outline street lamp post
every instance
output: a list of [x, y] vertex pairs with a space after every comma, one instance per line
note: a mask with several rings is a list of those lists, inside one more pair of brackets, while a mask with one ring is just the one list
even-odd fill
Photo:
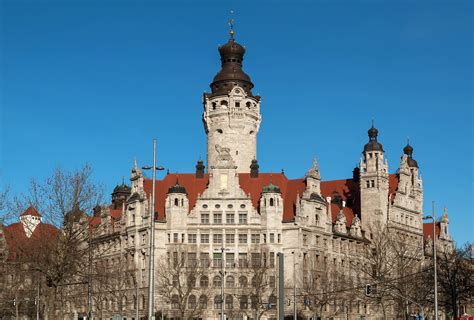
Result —
[[152, 169], [152, 192], [150, 206], [149, 210], [150, 218], [150, 243], [149, 266], [149, 280], [148, 303], [148, 319], [155, 319], [154, 314], [154, 241], [154, 216], [155, 194], [155, 190], [156, 170], [164, 170], [164, 168], [160, 166], [158, 168], [156, 165], [156, 139], [153, 139], [153, 167], [146, 166], [141, 169], [147, 170]]
[[436, 224], [435, 207], [435, 203], [433, 200], [432, 205], [432, 209], [433, 215], [431, 216], [426, 216], [422, 218], [425, 220], [430, 218], [433, 222], [433, 253], [434, 275], [434, 295], [435, 315], [435, 320], [438, 320], [438, 302], [437, 281], [437, 264], [436, 259], [437, 261], [436, 246]]
[[294, 311], [293, 319], [296, 320], [297, 320], [297, 315], [296, 294], [296, 264], [297, 266], [296, 259], [296, 254], [294, 251], [292, 252], [293, 256], [294, 267], [293, 272], [293, 280], [294, 284], [293, 289], [293, 313]]

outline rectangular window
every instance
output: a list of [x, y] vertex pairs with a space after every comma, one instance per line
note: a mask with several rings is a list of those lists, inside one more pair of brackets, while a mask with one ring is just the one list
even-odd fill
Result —
[[240, 234], [238, 235], [239, 237], [239, 244], [247, 244], [247, 234]]
[[275, 265], [275, 254], [274, 252], [270, 252], [269, 259], [269, 265], [270, 267], [274, 267]]
[[226, 214], [226, 223], [229, 224], [233, 224], [235, 223], [234, 218], [234, 214], [228, 214], [230, 213]]
[[197, 266], [197, 258], [196, 253], [188, 253], [188, 257], [187, 262], [188, 267], [193, 267]]
[[235, 257], [234, 253], [226, 253], [226, 267], [231, 268], [235, 267]]
[[171, 236], [168, 232], [168, 243], [172, 242], [171, 241]]
[[226, 244], [234, 244], [235, 242], [235, 234], [226, 234]]
[[276, 286], [276, 280], [275, 276], [270, 276], [269, 279], [269, 285], [271, 288], [275, 288]]
[[263, 234], [263, 243], [266, 243], [267, 241], [267, 235], [265, 234]]
[[222, 234], [213, 234], [213, 242], [214, 244], [218, 244], [222, 243]]
[[216, 224], [222, 224], [222, 214], [214, 214], [213, 217], [213, 223]]
[[256, 244], [260, 243], [260, 234], [252, 234], [251, 237], [251, 243]]
[[181, 242], [184, 243], [185, 243], [185, 234], [183, 233], [181, 237]]
[[200, 255], [201, 267], [208, 268], [210, 265], [209, 254], [207, 253], [200, 253]]
[[274, 243], [275, 241], [274, 233], [270, 233], [270, 243]]
[[213, 267], [221, 267], [222, 265], [222, 253], [213, 253]]
[[239, 224], [247, 224], [247, 214], [245, 213], [239, 213]]
[[188, 243], [197, 243], [197, 235], [195, 234], [188, 234]]
[[278, 243], [282, 242], [281, 241], [281, 234], [276, 235], [278, 236]]
[[178, 252], [173, 252], [173, 266], [177, 266], [178, 264], [178, 260], [179, 262], [178, 257]]
[[366, 181], [366, 188], [370, 188], [370, 181]]
[[205, 244], [209, 243], [209, 234], [201, 234], [201, 243], [207, 243]]
[[252, 267], [260, 267], [261, 265], [260, 253], [252, 253], [251, 255], [252, 263]]
[[371, 180], [371, 187], [375, 187], [375, 181], [373, 180]]
[[179, 237], [178, 239], [179, 234], [178, 233], [174, 233], [173, 236], [173, 241], [174, 243], [178, 243], [178, 241]]
[[201, 224], [209, 224], [209, 214], [201, 214]]
[[245, 253], [239, 253], [239, 267], [244, 268], [248, 267], [248, 265], [247, 254]]
[[305, 245], [306, 247], [307, 243], [307, 235], [305, 234], [303, 234], [303, 245]]

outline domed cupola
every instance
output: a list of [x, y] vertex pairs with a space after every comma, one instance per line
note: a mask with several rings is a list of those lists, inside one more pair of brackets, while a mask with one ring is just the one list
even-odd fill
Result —
[[378, 131], [374, 126], [374, 125], [372, 122], [372, 126], [368, 131], [369, 141], [364, 147], [364, 152], [378, 151], [382, 151], [383, 153], [383, 149], [382, 144], [381, 144], [377, 141]]
[[228, 94], [235, 86], [240, 86], [249, 96], [253, 96], [251, 90], [254, 86], [250, 78], [242, 69], [242, 65], [245, 52], [245, 48], [234, 40], [233, 22], [231, 20], [230, 40], [218, 49], [221, 57], [221, 69], [214, 78], [212, 83], [210, 85], [212, 91], [211, 96], [224, 95]]
[[112, 197], [112, 202], [114, 206], [114, 209], [119, 209], [131, 194], [131, 187], [125, 184], [124, 180], [123, 180], [121, 185], [117, 185], [114, 189], [111, 195]]
[[280, 188], [272, 183], [271, 181], [270, 184], [266, 186], [263, 187], [262, 193], [281, 193]]
[[176, 183], [168, 189], [168, 194], [174, 193], [183, 194], [187, 194], [185, 187], [179, 184], [178, 177], [176, 180]]
[[403, 151], [406, 156], [407, 154], [407, 162], [408, 166], [414, 168], [412, 167], [418, 168], [418, 166], [417, 161], [413, 159], [413, 148], [407, 141], [407, 145], [404, 147]]

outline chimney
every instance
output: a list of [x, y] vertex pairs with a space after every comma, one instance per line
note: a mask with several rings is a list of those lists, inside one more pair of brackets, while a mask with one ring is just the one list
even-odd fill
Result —
[[259, 171], [259, 167], [258, 163], [256, 159], [253, 159], [250, 166], [250, 177], [253, 178], [258, 178]]
[[202, 179], [204, 176], [204, 171], [205, 167], [202, 160], [198, 160], [197, 164], [196, 165], [196, 178]]

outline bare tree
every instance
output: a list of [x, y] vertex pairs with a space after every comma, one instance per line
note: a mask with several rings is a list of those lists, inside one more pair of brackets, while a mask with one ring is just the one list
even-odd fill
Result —
[[[448, 246], [441, 246], [437, 249], [439, 253], [437, 257], [439, 290], [439, 304], [445, 307], [446, 314], [450, 314], [455, 320], [460, 316], [458, 308], [459, 304], [468, 304], [474, 302], [474, 260], [472, 257], [472, 245], [466, 243], [463, 247], [459, 248]], [[432, 271], [429, 275], [429, 281], [433, 279]]]
[[156, 270], [156, 285], [157, 292], [163, 298], [164, 302], [170, 304], [171, 309], [177, 310], [180, 319], [192, 319], [201, 315], [205, 307], [200, 300], [201, 296], [208, 297], [210, 292], [208, 286], [197, 286], [197, 281], [207, 274], [206, 269], [199, 266], [196, 253], [187, 251], [183, 246], [176, 245], [171, 248], [167, 256], [160, 258]]
[[[334, 316], [340, 313], [347, 312], [345, 302], [350, 301], [354, 298], [355, 284], [349, 270], [345, 269], [341, 266], [332, 265], [325, 259], [321, 256], [313, 254], [309, 254], [304, 263], [298, 271], [299, 277], [297, 281], [301, 294], [305, 300], [305, 306], [310, 310], [313, 315], [322, 316]], [[332, 303], [333, 307], [332, 310], [328, 310]]]
[[372, 238], [370, 241], [370, 245], [366, 246], [361, 263], [357, 265], [359, 273], [360, 271], [366, 283], [371, 284], [373, 292], [369, 297], [369, 301], [381, 308], [385, 320], [388, 315], [389, 308], [394, 307], [396, 317], [402, 319], [408, 319], [410, 312], [409, 306], [419, 311], [423, 307], [420, 303], [426, 295], [422, 288], [423, 274], [427, 271], [423, 267], [423, 247], [422, 240], [417, 238], [412, 238], [407, 234], [397, 229], [388, 226], [374, 225], [371, 230]]
[[45, 277], [48, 289], [43, 290], [47, 298], [42, 300], [45, 305], [45, 318], [56, 318], [54, 304], [60, 305], [60, 318], [65, 304], [61, 299], [68, 285], [72, 282], [85, 281], [84, 272], [89, 267], [84, 267], [90, 262], [88, 240], [90, 230], [89, 217], [85, 212], [91, 212], [93, 207], [102, 200], [101, 188], [92, 181], [92, 168], [87, 165], [77, 170], [68, 173], [60, 168], [55, 169], [52, 175], [48, 177], [41, 183], [34, 179], [31, 181], [29, 193], [15, 198], [17, 212], [22, 212], [29, 206], [34, 206], [43, 216], [44, 222], [56, 226], [60, 231], [41, 235], [37, 242], [33, 241], [18, 243], [18, 261], [29, 265], [32, 271], [37, 272]]

